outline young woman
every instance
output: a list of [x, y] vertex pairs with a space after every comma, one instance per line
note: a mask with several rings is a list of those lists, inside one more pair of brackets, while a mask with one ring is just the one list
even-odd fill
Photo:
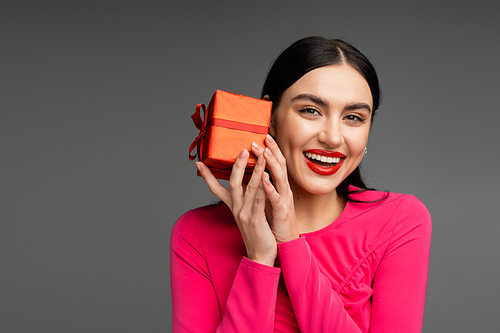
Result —
[[[356, 49], [344, 41], [310, 37], [295, 42], [278, 57], [270, 71], [262, 91], [262, 98], [273, 101], [273, 110], [270, 133], [266, 140], [266, 148], [253, 144], [251, 152], [243, 150], [234, 164], [228, 189], [220, 185], [203, 163], [197, 161], [197, 167], [210, 189], [223, 203], [191, 210], [178, 219], [173, 229], [171, 239], [171, 277], [174, 332], [406, 332], [421, 332], [424, 312], [431, 230], [430, 216], [424, 205], [411, 195], [381, 192], [367, 189], [360, 176], [359, 165], [364, 155], [371, 126], [380, 98], [379, 84], [373, 65]], [[259, 157], [248, 186], [242, 183], [244, 170], [250, 153]]]

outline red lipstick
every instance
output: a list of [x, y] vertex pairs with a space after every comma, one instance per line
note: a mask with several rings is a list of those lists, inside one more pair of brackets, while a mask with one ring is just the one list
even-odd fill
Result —
[[315, 149], [310, 150], [305, 151], [307, 152], [328, 157], [332, 157], [341, 158], [340, 162], [334, 166], [330, 167], [323, 167], [310, 161], [304, 154], [304, 158], [306, 163], [311, 170], [316, 173], [320, 175], [327, 176], [335, 174], [339, 169], [342, 165], [344, 161], [346, 156], [342, 153], [329, 151], [325, 150]]
[[333, 151], [324, 150], [320, 149], [312, 149], [310, 150], [306, 150], [305, 152], [328, 157], [339, 157], [344, 158], [347, 156], [339, 152]]

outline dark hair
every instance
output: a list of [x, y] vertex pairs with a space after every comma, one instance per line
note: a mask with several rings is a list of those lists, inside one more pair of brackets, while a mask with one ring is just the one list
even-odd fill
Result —
[[[261, 92], [261, 98], [268, 95], [273, 104], [273, 112], [275, 111], [281, 100], [282, 95], [287, 89], [308, 72], [321, 67], [332, 65], [348, 64], [354, 68], [364, 77], [368, 84], [373, 98], [373, 108], [371, 116], [371, 125], [373, 122], [373, 118], [380, 104], [381, 96], [380, 86], [376, 72], [373, 66], [367, 58], [358, 50], [353, 46], [346, 42], [338, 39], [329, 39], [317, 36], [303, 38], [297, 41], [292, 44], [279, 55], [271, 67]], [[344, 199], [348, 201], [359, 202], [348, 195], [372, 189], [367, 188], [363, 180], [358, 166], [337, 188], [337, 193]], [[360, 189], [355, 191], [349, 191], [349, 185], [352, 185]]]

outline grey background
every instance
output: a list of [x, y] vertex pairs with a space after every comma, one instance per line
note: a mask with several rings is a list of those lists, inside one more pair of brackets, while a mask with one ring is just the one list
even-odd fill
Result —
[[0, 205], [0, 332], [170, 332], [171, 318], [169, 286], [169, 234], [174, 221], [186, 210], [215, 201], [195, 172], [194, 163], [187, 160], [188, 147], [197, 132], [189, 117], [197, 103], [207, 103], [216, 88], [257, 97], [270, 63], [285, 46], [299, 38], [315, 34], [348, 39], [372, 60], [379, 73], [385, 97], [370, 137], [368, 157], [362, 162], [369, 185], [382, 189], [414, 194], [428, 206], [433, 218], [434, 228], [424, 332], [493, 332], [498, 318], [500, 231], [498, 212], [498, 148], [500, 65], [498, 5], [493, 1], [350, 1], [246, 1], [180, 1], [172, 5], [165, 1], [61, 1], [3, 2], [0, 6]]

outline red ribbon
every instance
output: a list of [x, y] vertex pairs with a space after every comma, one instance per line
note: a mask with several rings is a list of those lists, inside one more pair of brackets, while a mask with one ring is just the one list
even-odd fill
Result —
[[208, 123], [207, 127], [214, 126], [222, 127], [230, 129], [238, 130], [260, 134], [264, 134], [262, 135], [268, 134], [269, 128], [266, 126], [257, 125], [245, 123], [224, 119], [216, 118], [212, 118]]
[[[206, 108], [204, 104], [199, 104], [196, 106], [196, 110], [191, 116], [196, 128], [200, 130], [199, 134], [192, 143], [189, 148], [189, 158], [192, 162], [197, 156], [201, 158], [201, 153], [202, 149], [201, 145], [203, 141], [206, 131], [206, 125], [205, 127], [206, 121], [202, 120], [200, 111], [201, 107], [203, 109], [204, 117], [206, 117]], [[196, 146], [197, 150], [197, 155], [191, 155], [191, 153]]]
[[[225, 119], [215, 118], [210, 119], [207, 125], [206, 116], [206, 108], [204, 104], [198, 104], [195, 112], [191, 117], [195, 125], [200, 131], [199, 135], [197, 137], [192, 143], [189, 148], [189, 159], [194, 160], [198, 156], [200, 160], [202, 159], [201, 154], [203, 150], [204, 138], [205, 137], [207, 128], [214, 126], [222, 127], [230, 129], [238, 130], [260, 134], [266, 135], [269, 131], [269, 128], [266, 126], [257, 125], [239, 122]], [[203, 109], [204, 116], [205, 120], [203, 122], [201, 116], [200, 109]], [[192, 155], [191, 153], [196, 146], [197, 150], [197, 155]]]

